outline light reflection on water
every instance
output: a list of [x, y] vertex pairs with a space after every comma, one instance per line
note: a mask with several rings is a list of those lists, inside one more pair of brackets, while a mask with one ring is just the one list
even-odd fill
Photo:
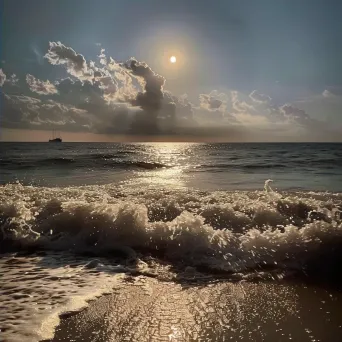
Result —
[[194, 155], [194, 150], [193, 146], [198, 144], [188, 143], [145, 143], [140, 145], [144, 147], [144, 153], [149, 161], [154, 163], [158, 163], [166, 166], [164, 167], [155, 169], [148, 172], [145, 170], [134, 171], [134, 176], [127, 183], [138, 186], [143, 186], [147, 185], [152, 186], [162, 187], [181, 188], [186, 186], [190, 175], [185, 173], [188, 169], [192, 168], [191, 159]]
[[129, 180], [128, 183], [133, 185], [142, 186], [146, 185], [153, 186], [162, 187], [181, 188], [186, 186], [185, 178], [183, 172], [183, 168], [178, 166], [173, 168], [167, 168], [155, 171], [152, 171], [148, 173], [139, 171], [140, 172], [135, 172], [136, 176]]

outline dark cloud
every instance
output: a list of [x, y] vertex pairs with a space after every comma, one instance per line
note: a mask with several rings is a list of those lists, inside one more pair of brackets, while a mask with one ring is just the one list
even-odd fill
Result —
[[160, 110], [163, 98], [163, 87], [165, 83], [165, 79], [161, 76], [154, 72], [146, 63], [140, 62], [133, 58], [132, 58], [123, 64], [127, 69], [131, 70], [132, 74], [142, 78], [144, 82], [144, 92], [139, 92], [136, 97], [133, 101], [132, 104], [136, 106], [140, 106], [143, 110], [151, 112], [151, 114], [156, 114], [157, 111]]
[[187, 120], [193, 119], [194, 111], [194, 105], [190, 102], [189, 101], [187, 95], [185, 94], [179, 97], [175, 96], [170, 92], [166, 91], [164, 91], [164, 97], [163, 101], [164, 103], [163, 110], [166, 106], [167, 107], [166, 112], [166, 116], [171, 116], [176, 117], [179, 119], [189, 119]]
[[50, 81], [44, 81], [40, 80], [29, 74], [27, 74], [26, 77], [26, 81], [31, 91], [36, 93], [40, 95], [49, 95], [56, 94], [57, 90], [54, 84], [50, 83]]
[[194, 107], [193, 103], [189, 102], [188, 98], [186, 94], [183, 95], [177, 98], [177, 101], [175, 101], [177, 110], [177, 113], [178, 117], [184, 118], [190, 120], [192, 120], [194, 116]]
[[306, 123], [311, 120], [311, 119], [307, 113], [303, 110], [297, 108], [291, 105], [287, 104], [284, 105], [280, 107], [280, 112], [285, 118], [296, 121], [300, 123]]
[[52, 100], [43, 101], [35, 98], [21, 95], [14, 95], [0, 94], [2, 98], [3, 114], [1, 120], [2, 127], [13, 128], [34, 128], [49, 129], [57, 127], [72, 131], [85, 131], [90, 128], [94, 118], [90, 116], [88, 112], [70, 105], [63, 104]]
[[[90, 114], [94, 118], [91, 130], [96, 133], [113, 134], [129, 134], [136, 114], [136, 110], [132, 109], [129, 104], [121, 103], [111, 104], [106, 97], [107, 88], [104, 80], [91, 82], [87, 81], [73, 80], [70, 78], [66, 78], [59, 82], [56, 86], [60, 95], [64, 102], [70, 103], [77, 108], [85, 111]], [[108, 80], [109, 84], [112, 81]]]
[[140, 62], [132, 58], [123, 64], [132, 74], [140, 80], [140, 84], [144, 90], [143, 92], [138, 92], [134, 98], [128, 101], [134, 106], [140, 107], [143, 111], [138, 111], [135, 115], [130, 132], [132, 134], [160, 135], [165, 134], [173, 134], [182, 120], [192, 120], [193, 116], [193, 111], [192, 104], [184, 97], [179, 98], [164, 90], [165, 79], [153, 71], [146, 63]]
[[100, 88], [100, 84], [97, 82], [81, 81], [77, 79], [66, 78], [57, 83], [56, 86], [57, 89], [63, 102], [69, 103], [77, 107], [91, 111], [100, 111], [107, 106], [106, 102], [104, 98], [104, 90]]
[[0, 87], [2, 87], [6, 80], [6, 74], [2, 71], [4, 70], [0, 69]]
[[109, 112], [104, 113], [101, 120], [94, 126], [94, 132], [104, 134], [128, 134], [131, 132], [136, 113], [131, 108], [124, 105], [119, 105], [118, 107], [114, 108]]

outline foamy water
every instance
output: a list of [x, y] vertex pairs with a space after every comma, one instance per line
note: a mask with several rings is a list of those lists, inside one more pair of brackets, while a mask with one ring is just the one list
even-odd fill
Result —
[[[55, 327], [60, 323], [59, 314], [81, 310], [88, 305], [88, 300], [94, 299], [102, 294], [110, 292], [117, 279], [115, 275], [116, 271], [115, 267], [107, 267], [105, 272], [100, 271], [102, 265], [98, 264], [99, 271], [92, 271], [93, 267], [89, 268], [86, 260], [78, 260], [70, 256], [58, 254], [50, 254], [44, 257], [34, 256], [21, 257], [6, 255], [1, 258], [0, 265], [2, 272], [0, 300], [2, 309], [0, 315], [1, 340], [10, 342], [23, 341], [37, 341], [52, 338]], [[122, 272], [122, 268], [118, 267], [117, 270]]]
[[[331, 245], [340, 246], [342, 239], [342, 195], [325, 193], [274, 192], [267, 181], [264, 191], [205, 192], [186, 189], [172, 190], [154, 187], [134, 189], [130, 184], [57, 188], [48, 188], [10, 184], [2, 187], [0, 193], [1, 250], [8, 253], [1, 258], [2, 285], [1, 301], [6, 309], [1, 312], [1, 330], [6, 341], [31, 341], [52, 336], [54, 327], [58, 324], [58, 315], [65, 311], [76, 310], [86, 305], [86, 301], [111, 290], [120, 274], [136, 271], [165, 279], [178, 277], [201, 278], [204, 269], [207, 275], [219, 273], [236, 280], [253, 278], [280, 279], [288, 274], [300, 271], [316, 263], [316, 254], [320, 252], [320, 263], [324, 263], [324, 257], [330, 262]], [[169, 266], [162, 268], [157, 260], [165, 260]], [[44, 253], [25, 256], [26, 251]], [[173, 265], [180, 271], [172, 271], [168, 267]], [[152, 258], [150, 263], [138, 260]]]

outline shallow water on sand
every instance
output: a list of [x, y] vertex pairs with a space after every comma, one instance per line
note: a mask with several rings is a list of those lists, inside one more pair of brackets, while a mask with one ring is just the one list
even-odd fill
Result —
[[116, 284], [112, 294], [104, 297], [90, 304], [90, 308], [68, 319], [62, 320], [52, 341], [158, 341], [270, 341], [324, 341], [339, 342], [342, 337], [342, 326], [341, 317], [342, 293], [331, 290], [326, 290], [302, 284], [280, 283], [219, 282], [215, 283], [182, 283], [164, 282], [140, 276], [132, 279], [127, 278]]

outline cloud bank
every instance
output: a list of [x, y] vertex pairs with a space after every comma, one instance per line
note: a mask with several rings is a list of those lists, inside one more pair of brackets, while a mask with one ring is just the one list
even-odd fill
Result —
[[[306, 110], [293, 103], [276, 104], [268, 94], [254, 90], [247, 94], [232, 90], [224, 92], [213, 90], [208, 93], [199, 94], [197, 98], [190, 101], [187, 95], [177, 96], [166, 90], [167, 80], [156, 72], [147, 64], [132, 57], [125, 62], [118, 62], [106, 54], [105, 49], [101, 48], [97, 61], [89, 61], [81, 54], [59, 42], [50, 42], [48, 50], [44, 57], [51, 65], [64, 68], [69, 76], [63, 79], [43, 81], [30, 74], [26, 75], [27, 90], [36, 94], [31, 97], [24, 89], [22, 95], [1, 92], [3, 110], [2, 127], [13, 128], [30, 128], [51, 129], [56, 127], [60, 130], [147, 137], [164, 136], [188, 140], [251, 141], [287, 141], [339, 139], [341, 132], [310, 116]], [[7, 78], [5, 72], [0, 68], [0, 86], [18, 83], [16, 75]], [[326, 99], [336, 98], [335, 92], [327, 89], [319, 96]]]

